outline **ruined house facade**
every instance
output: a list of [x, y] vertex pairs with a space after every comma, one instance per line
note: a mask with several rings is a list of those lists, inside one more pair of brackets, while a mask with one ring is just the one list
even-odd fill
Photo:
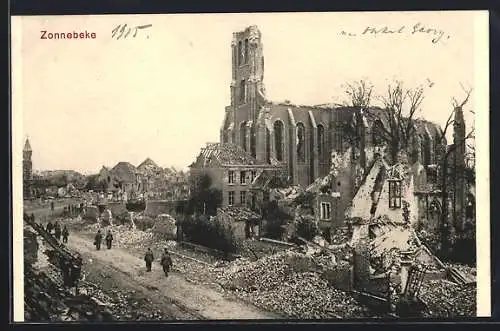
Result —
[[[279, 162], [287, 171], [292, 183], [296, 185], [307, 186], [313, 183], [315, 179], [328, 175], [331, 168], [331, 152], [335, 151], [341, 153], [348, 149], [352, 143], [346, 136], [346, 124], [355, 122], [357, 134], [361, 137], [357, 142], [361, 151], [360, 160], [364, 167], [369, 163], [369, 155], [365, 155], [365, 149], [378, 143], [376, 126], [374, 121], [362, 114], [357, 117], [361, 110], [350, 107], [336, 107], [327, 105], [313, 106], [298, 106], [287, 103], [273, 103], [266, 99], [264, 81], [264, 61], [262, 35], [256, 26], [250, 26], [244, 30], [233, 34], [233, 40], [231, 45], [232, 55], [231, 104], [226, 107], [224, 118], [220, 133], [220, 141], [224, 144], [235, 144], [255, 158], [257, 163], [263, 165]], [[418, 151], [417, 159], [425, 167], [436, 163], [442, 142], [437, 143], [441, 133], [440, 127], [432, 123], [421, 121], [416, 127], [418, 132], [417, 137], [412, 142], [414, 150]]]
[[220, 190], [222, 194], [222, 202], [221, 207], [225, 208], [231, 206], [240, 207], [257, 208], [259, 196], [254, 192], [252, 184], [257, 178], [267, 171], [275, 171], [281, 168], [280, 166], [267, 164], [258, 164], [254, 158], [237, 146], [229, 144], [224, 145], [219, 143], [207, 143], [196, 159], [190, 166], [190, 175], [193, 178], [202, 175], [208, 175], [211, 179], [212, 183], [212, 187]]

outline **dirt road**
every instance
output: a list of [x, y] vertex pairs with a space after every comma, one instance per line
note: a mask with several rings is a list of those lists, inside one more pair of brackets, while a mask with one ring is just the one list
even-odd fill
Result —
[[115, 248], [110, 250], [104, 249], [97, 251], [89, 239], [73, 233], [68, 244], [72, 248], [80, 252], [84, 258], [86, 272], [100, 271], [109, 273], [110, 281], [142, 293], [156, 303], [172, 307], [170, 314], [182, 319], [275, 319], [279, 317], [274, 314], [260, 310], [256, 307], [228, 297], [217, 291], [203, 285], [190, 283], [182, 275], [175, 272], [171, 273], [167, 279], [164, 275], [158, 262], [153, 263], [153, 271], [149, 273], [145, 271], [145, 266], [142, 260], [123, 249]]

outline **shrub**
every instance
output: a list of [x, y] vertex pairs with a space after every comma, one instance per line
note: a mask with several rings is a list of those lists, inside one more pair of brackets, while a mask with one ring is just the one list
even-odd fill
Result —
[[236, 252], [238, 250], [239, 244], [234, 234], [230, 225], [222, 222], [215, 218], [211, 219], [202, 215], [200, 216], [194, 216], [186, 218], [182, 225], [182, 230], [189, 241], [198, 244], [221, 251], [227, 254]]
[[262, 209], [263, 217], [267, 222], [264, 222], [263, 233], [268, 237], [272, 239], [281, 239], [284, 232], [283, 226], [287, 224], [290, 219], [291, 221], [291, 216], [281, 210], [276, 201], [271, 201], [264, 204]]

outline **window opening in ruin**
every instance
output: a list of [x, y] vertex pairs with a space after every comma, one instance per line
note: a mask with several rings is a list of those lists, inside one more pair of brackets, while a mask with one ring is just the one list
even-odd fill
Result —
[[324, 162], [325, 156], [325, 138], [324, 129], [323, 125], [319, 124], [317, 128], [317, 132], [318, 138], [317, 136], [318, 146], [317, 144], [318, 152], [318, 157], [320, 161], [320, 162]]
[[235, 180], [234, 182], [234, 171], [229, 171], [228, 174], [228, 180], [229, 184], [234, 184]]
[[246, 95], [247, 89], [245, 80], [241, 80], [240, 85], [240, 104], [244, 104], [246, 101]]
[[246, 122], [242, 122], [240, 126], [240, 144], [243, 150], [246, 151], [247, 151], [246, 131]]
[[234, 191], [229, 191], [228, 194], [228, 205], [231, 206], [234, 204]]
[[252, 157], [256, 158], [256, 143], [255, 130], [253, 125], [250, 129], [250, 149]]
[[242, 50], [242, 43], [240, 40], [238, 43], [238, 65], [241, 65], [243, 62], [242, 55], [243, 57]]
[[251, 172], [251, 182], [252, 184], [255, 179], [256, 177], [256, 171], [254, 170], [252, 171]]
[[389, 180], [389, 208], [401, 208], [402, 196], [402, 192], [401, 187], [402, 181], [400, 180]]
[[321, 202], [320, 218], [323, 220], [329, 220], [331, 217], [331, 203], [327, 202]]
[[244, 62], [245, 64], [248, 63], [248, 39], [245, 39], [244, 48]]
[[246, 203], [246, 191], [241, 191], [240, 194], [240, 203], [243, 205], [247, 204]]
[[280, 121], [276, 121], [274, 124], [275, 145], [275, 147], [276, 158], [279, 162], [283, 161], [283, 132], [284, 134], [283, 123]]
[[246, 185], [246, 173], [245, 171], [241, 171], [240, 174], [240, 184], [244, 185], [245, 183]]
[[382, 133], [382, 129], [383, 125], [381, 121], [379, 120], [378, 120], [374, 122], [372, 130], [372, 135], [373, 145], [375, 146], [379, 146], [382, 142], [382, 137], [381, 139]]
[[305, 156], [305, 129], [304, 124], [300, 123], [298, 124], [297, 125], [297, 157], [299, 162], [305, 162], [306, 157]]
[[428, 165], [432, 163], [431, 160], [431, 143], [429, 137], [426, 135], [424, 135], [423, 144], [423, 159], [422, 163], [425, 165]]
[[271, 137], [269, 129], [266, 128], [266, 161], [269, 165], [271, 162]]

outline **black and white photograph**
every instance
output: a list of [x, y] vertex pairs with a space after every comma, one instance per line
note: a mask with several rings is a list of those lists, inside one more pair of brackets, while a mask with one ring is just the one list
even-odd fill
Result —
[[30, 16], [12, 16], [12, 120], [14, 317], [16, 322], [106, 322], [234, 320], [292, 320], [439, 319], [491, 316], [490, 269], [488, 13], [484, 11], [432, 11], [426, 12], [364, 12]]

